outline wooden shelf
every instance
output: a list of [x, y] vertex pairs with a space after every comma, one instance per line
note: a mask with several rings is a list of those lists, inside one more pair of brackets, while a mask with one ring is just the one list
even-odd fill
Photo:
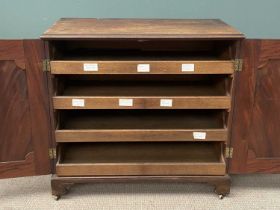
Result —
[[60, 123], [55, 133], [57, 142], [100, 141], [185, 141], [191, 141], [195, 140], [194, 136], [194, 132], [205, 132], [206, 136], [205, 139], [196, 139], [199, 141], [225, 141], [227, 138], [227, 129], [224, 121], [223, 112], [219, 110], [206, 110], [208, 111], [200, 110], [79, 110], [65, 111], [64, 112], [60, 119]]
[[61, 145], [59, 161], [57, 165], [57, 174], [63, 176], [100, 175], [195, 175], [200, 175], [204, 174], [209, 175], [221, 175], [225, 173], [225, 165], [223, 157], [221, 155], [221, 144], [217, 143], [189, 143], [176, 142], [146, 143], [133, 143], [123, 142], [121, 143], [71, 143]]
[[[64, 88], [58, 95], [53, 97], [54, 109], [145, 109], [210, 109], [226, 109], [230, 108], [231, 102], [231, 97], [227, 93], [224, 80], [204, 81], [198, 81], [194, 82], [186, 81], [124, 81], [120, 80], [116, 81], [82, 80], [71, 80], [66, 82]], [[133, 105], [128, 107], [119, 105], [119, 100], [125, 97], [133, 100]], [[80, 99], [84, 101], [84, 106], [76, 106], [71, 103], [76, 99]], [[162, 106], [160, 101], [165, 99], [173, 101], [171, 106]]]
[[[52, 74], [230, 74], [234, 73], [234, 60], [188, 60], [168, 61], [152, 60], [154, 61], [146, 60], [124, 61], [117, 61], [119, 60], [111, 61], [102, 61], [98, 60], [78, 61], [71, 60], [65, 61], [61, 60], [59, 61], [52, 61], [50, 62]], [[138, 64], [150, 64], [150, 72], [138, 72], [137, 69]], [[98, 70], [90, 71], [84, 71], [84, 64], [98, 64]], [[190, 71], [182, 71], [182, 64], [194, 64], [194, 70]]]

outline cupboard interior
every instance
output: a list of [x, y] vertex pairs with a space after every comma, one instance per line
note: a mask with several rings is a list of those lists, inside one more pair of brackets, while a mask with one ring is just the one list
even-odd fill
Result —
[[121, 142], [115, 143], [111, 142], [109, 143], [99, 142], [97, 143], [63, 143], [59, 144], [59, 163], [66, 164], [93, 163], [156, 163], [173, 162], [184, 163], [182, 162], [191, 163], [208, 163], [213, 162], [218, 163], [223, 161], [222, 152], [223, 143], [214, 142], [208, 143], [210, 142]]
[[52, 60], [195, 60], [225, 60], [234, 59], [236, 53], [235, 50], [236, 41], [230, 40], [171, 40], [143, 40], [134, 39], [130, 40], [60, 40], [50, 41], [50, 56]]
[[230, 94], [231, 82], [232, 80], [230, 76], [226, 75], [147, 75], [138, 75], [134, 76], [130, 75], [82, 75], [76, 76], [66, 75], [61, 75], [56, 78], [57, 90], [56, 95], [59, 96], [122, 96], [226, 96]]
[[222, 110], [62, 110], [58, 112], [59, 115], [58, 120], [57, 129], [62, 130], [72, 130], [76, 129], [80, 130], [85, 129], [156, 129], [222, 129], [226, 128], [227, 120], [227, 114]]

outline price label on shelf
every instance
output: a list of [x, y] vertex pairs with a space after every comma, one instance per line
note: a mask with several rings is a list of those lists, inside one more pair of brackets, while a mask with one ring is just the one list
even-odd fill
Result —
[[195, 65], [193, 64], [182, 64], [182, 69], [181, 67], [182, 72], [194, 72], [195, 68]]
[[119, 99], [119, 106], [133, 106], [133, 99]]
[[84, 63], [83, 66], [84, 71], [98, 71], [98, 64], [96, 63]]
[[150, 72], [150, 64], [138, 64], [137, 67], [137, 72], [141, 72], [139, 73], [143, 72], [142, 73], [146, 72]]
[[160, 106], [163, 107], [172, 107], [173, 101], [172, 99], [161, 99], [160, 102]]
[[193, 138], [196, 139], [206, 139], [206, 132], [193, 132]]
[[83, 99], [72, 99], [72, 106], [77, 107], [84, 107], [85, 105], [85, 100]]

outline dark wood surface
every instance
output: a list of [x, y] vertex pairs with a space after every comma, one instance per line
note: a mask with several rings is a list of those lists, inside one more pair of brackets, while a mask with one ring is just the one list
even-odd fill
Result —
[[47, 107], [42, 105], [41, 101], [47, 96], [43, 94], [45, 88], [42, 79], [41, 56], [40, 52], [42, 48], [39, 40], [30, 41], [14, 40], [10, 41], [0, 41], [0, 96], [1, 100], [0, 113], [1, 122], [0, 133], [0, 178], [6, 178], [50, 173], [50, 165], [48, 159], [48, 143], [49, 139], [46, 135], [49, 123], [47, 119], [49, 115], [43, 112]]
[[27, 79], [24, 56], [23, 41], [20, 40], [16, 41], [0, 41], [0, 96], [1, 100], [0, 113], [1, 124], [0, 129], [0, 178], [15, 177], [21, 175], [23, 176], [35, 174], [35, 168], [34, 151], [32, 143], [32, 135], [31, 124], [30, 109], [28, 97], [28, 92]]
[[234, 153], [233, 158], [230, 162], [230, 173], [280, 173], [280, 131], [279, 127], [280, 117], [280, 88], [279, 84], [280, 78], [280, 40], [246, 40], [244, 47], [244, 66], [243, 71], [237, 74], [237, 81], [235, 105], [232, 127], [232, 145], [234, 149]]
[[62, 150], [60, 162], [65, 164], [78, 163], [153, 163], [162, 163], [167, 162], [172, 163], [181, 162], [199, 162], [197, 163], [206, 162], [220, 162], [220, 154], [216, 152], [216, 147], [222, 143], [202, 142], [198, 143], [194, 142], [113, 142], [99, 142], [97, 143], [75, 143], [61, 144]]
[[201, 38], [209, 38], [213, 39], [218, 38], [243, 38], [244, 35], [232, 27], [217, 19], [200, 20], [198, 19], [175, 19], [171, 20], [159, 19], [97, 19], [93, 18], [89, 19], [85, 18], [63, 18], [58, 21], [43, 34], [40, 38], [47, 39], [66, 39], [97, 38], [127, 38], [125, 39], [134, 38], [192, 38], [196, 39]]
[[129, 96], [133, 97], [144, 96], [144, 97], [149, 96], [155, 97], [180, 96], [227, 96], [227, 91], [225, 87], [225, 83], [223, 80], [213, 79], [198, 81], [164, 81], [160, 80], [148, 81], [138, 81], [134, 79], [130, 81], [120, 80], [115, 81], [93, 80], [73, 80], [67, 81], [61, 94], [56, 94], [59, 96], [106, 96], [104, 97], [110, 96], [125, 97]]
[[70, 111], [65, 111], [61, 118], [60, 129], [101, 129], [120, 129], [124, 130], [129, 129], [201, 129], [224, 129], [223, 110], [211, 110], [207, 111], [203, 110], [78, 110], [72, 110]]
[[49, 157], [48, 148], [50, 148], [51, 135], [50, 120], [50, 115], [49, 102], [47, 92], [46, 74], [41, 70], [43, 69], [42, 62], [44, 58], [44, 53], [43, 42], [40, 40], [24, 40], [24, 45], [25, 59], [27, 72], [28, 97], [30, 109], [31, 125], [32, 129], [31, 134], [32, 138], [33, 148], [35, 152], [34, 155], [36, 166], [36, 174], [46, 174], [50, 173], [51, 162]]

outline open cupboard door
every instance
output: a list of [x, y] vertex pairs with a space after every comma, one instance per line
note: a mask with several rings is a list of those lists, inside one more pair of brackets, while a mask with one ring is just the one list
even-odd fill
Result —
[[230, 161], [229, 173], [280, 173], [280, 110], [280, 40], [246, 40], [244, 44], [244, 63], [243, 70], [237, 74], [236, 81], [237, 83], [235, 93], [235, 108], [233, 117], [231, 143], [233, 148], [233, 157]]
[[49, 155], [49, 149], [51, 144], [49, 112], [49, 109], [45, 76], [42, 70], [43, 48], [43, 43], [39, 40], [5, 40], [0, 42], [0, 119], [1, 123], [0, 130], [0, 178], [6, 178], [37, 175], [47, 174], [51, 173], [51, 161]]

